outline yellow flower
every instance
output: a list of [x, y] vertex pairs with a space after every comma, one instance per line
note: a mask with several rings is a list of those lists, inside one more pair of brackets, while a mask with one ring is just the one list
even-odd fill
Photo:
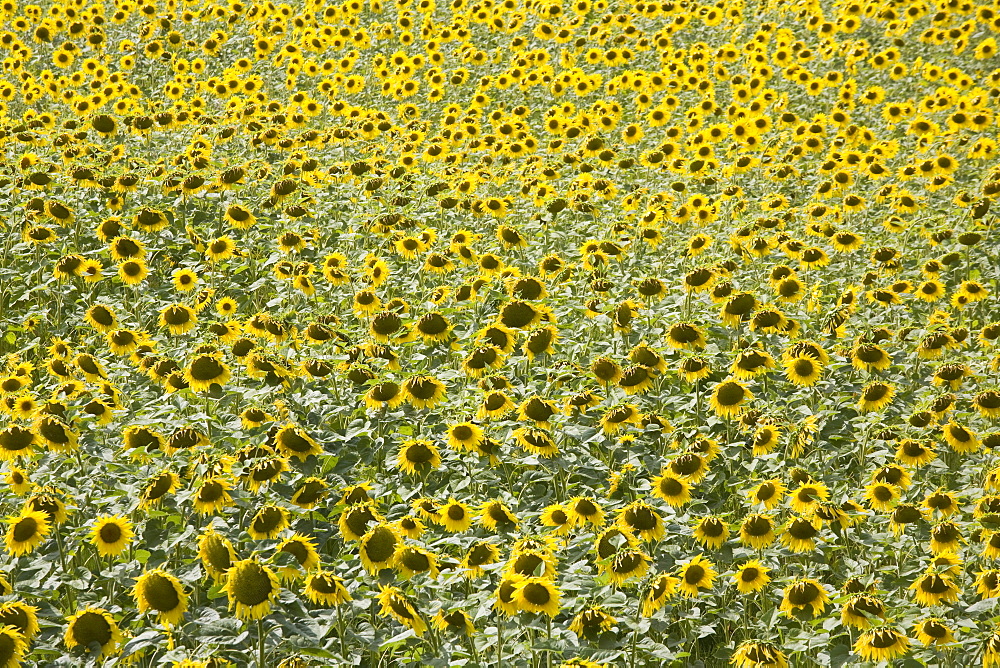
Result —
[[48, 516], [43, 512], [35, 510], [25, 510], [18, 516], [9, 520], [9, 526], [5, 536], [5, 543], [10, 554], [16, 557], [22, 555], [31, 553], [49, 533], [51, 528]]
[[683, 596], [692, 597], [698, 596], [702, 590], [708, 590], [712, 588], [717, 573], [714, 569], [714, 564], [700, 555], [698, 555], [678, 567], [679, 588]]
[[413, 630], [418, 637], [428, 630], [426, 624], [417, 610], [406, 596], [396, 587], [381, 585], [380, 593], [377, 597], [381, 606], [380, 615], [385, 616], [391, 616], [405, 626]]
[[223, 589], [228, 595], [230, 611], [235, 608], [237, 617], [244, 620], [261, 618], [269, 612], [272, 603], [277, 597], [281, 586], [277, 577], [271, 569], [254, 559], [246, 559], [235, 562], [227, 573], [226, 583]]
[[176, 577], [160, 569], [155, 569], [144, 573], [138, 579], [133, 589], [133, 593], [139, 613], [143, 614], [147, 611], [156, 611], [160, 622], [168, 626], [179, 623], [182, 619], [187, 608], [187, 595]]
[[822, 584], [812, 578], [800, 578], [791, 583], [785, 590], [780, 610], [791, 616], [794, 611], [810, 608], [813, 616], [821, 615], [825, 609], [830, 599]]
[[521, 611], [547, 614], [550, 617], [554, 617], [560, 609], [561, 592], [550, 579], [542, 577], [531, 577], [519, 580], [513, 595], [514, 604]]
[[87, 648], [93, 643], [97, 643], [100, 647], [100, 657], [107, 656], [116, 653], [119, 645], [123, 640], [117, 623], [105, 609], [89, 607], [76, 613], [68, 618], [68, 625], [64, 635], [64, 643], [69, 650], [79, 646]]
[[750, 593], [758, 591], [762, 589], [769, 583], [771, 579], [768, 573], [770, 569], [757, 560], [749, 560], [741, 565], [732, 576], [740, 593]]
[[198, 553], [204, 568], [209, 575], [217, 581], [222, 579], [236, 560], [236, 555], [232, 543], [224, 536], [215, 531], [210, 524], [198, 539]]
[[338, 606], [353, 599], [344, 585], [343, 580], [330, 572], [322, 571], [315, 571], [307, 577], [305, 589], [305, 593], [311, 602], [317, 605]]
[[129, 545], [134, 535], [131, 525], [126, 517], [119, 515], [104, 515], [96, 519], [91, 530], [91, 540], [101, 556], [116, 556], [122, 553]]

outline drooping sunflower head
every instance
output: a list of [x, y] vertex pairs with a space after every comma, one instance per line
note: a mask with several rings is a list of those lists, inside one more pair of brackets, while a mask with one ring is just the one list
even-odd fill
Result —
[[236, 554], [233, 546], [229, 539], [215, 531], [210, 525], [202, 534], [199, 539], [199, 547], [198, 552], [204, 568], [214, 579], [219, 579], [226, 574], [236, 560]]
[[237, 617], [241, 619], [257, 619], [267, 614], [273, 601], [277, 598], [280, 587], [278, 579], [272, 570], [253, 559], [246, 559], [235, 562], [229, 570], [225, 587], [229, 600], [230, 609], [235, 608]]
[[182, 619], [187, 606], [187, 595], [176, 577], [159, 568], [144, 573], [137, 581], [133, 589], [133, 595], [140, 614], [150, 610], [156, 612], [160, 621], [167, 625], [179, 623]]
[[118, 646], [123, 640], [117, 623], [105, 609], [89, 607], [74, 614], [68, 620], [68, 625], [64, 635], [64, 644], [70, 649], [80, 646], [88, 648], [95, 643], [100, 647], [99, 655], [103, 657], [113, 654], [118, 650]]

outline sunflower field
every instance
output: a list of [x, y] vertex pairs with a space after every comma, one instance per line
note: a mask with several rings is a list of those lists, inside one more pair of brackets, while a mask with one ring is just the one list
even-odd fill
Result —
[[0, 0], [0, 527], [0, 667], [93, 665], [185, 668], [347, 666], [589, 667], [1000, 666], [1000, 161], [1000, 0], [307, 0], [294, 5], [240, 0]]

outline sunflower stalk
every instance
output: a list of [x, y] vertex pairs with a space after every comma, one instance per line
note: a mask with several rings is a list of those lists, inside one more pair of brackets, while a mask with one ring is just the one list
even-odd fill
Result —
[[[58, 529], [53, 533], [55, 533], [60, 562], [64, 576], [69, 573], [67, 565], [61, 533]], [[66, 592], [65, 600], [67, 604], [66, 610], [68, 615], [76, 610], [75, 592], [71, 586], [67, 583], [63, 582]]]
[[642, 606], [642, 602], [649, 593], [649, 588], [645, 587], [638, 599], [635, 614], [633, 620], [632, 636], [630, 641], [629, 660], [629, 665], [633, 668], [637, 668], [638, 664], [637, 651], [637, 642], [639, 634], [639, 628]]
[[257, 619], [258, 643], [258, 647], [257, 668], [265, 668], [265, 643], [266, 637], [264, 629], [264, 620], [263, 616]]

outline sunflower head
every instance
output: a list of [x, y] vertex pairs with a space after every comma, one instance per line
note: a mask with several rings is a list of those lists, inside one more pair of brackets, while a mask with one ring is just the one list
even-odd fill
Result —
[[254, 559], [246, 559], [235, 562], [229, 570], [224, 589], [228, 596], [230, 609], [234, 608], [239, 619], [258, 619], [267, 614], [273, 601], [277, 598], [280, 588], [280, 584], [276, 575], [271, 569]]
[[183, 618], [187, 605], [187, 595], [176, 577], [160, 569], [144, 572], [137, 581], [133, 589], [133, 594], [140, 614], [149, 611], [156, 612], [160, 621], [169, 626], [180, 622]]
[[68, 620], [68, 625], [64, 635], [64, 644], [70, 649], [80, 646], [89, 649], [96, 646], [100, 657], [106, 656], [116, 653], [122, 640], [122, 636], [117, 623], [105, 609], [89, 607], [74, 614]]

